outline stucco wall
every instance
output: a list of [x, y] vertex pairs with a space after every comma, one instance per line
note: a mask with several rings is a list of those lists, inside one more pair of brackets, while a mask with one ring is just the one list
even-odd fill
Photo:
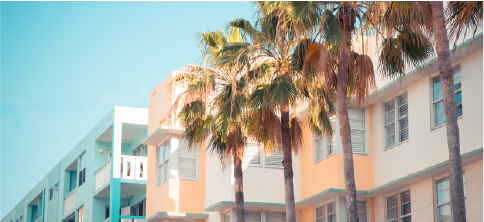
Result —
[[[375, 172], [375, 187], [379, 186], [442, 162], [448, 159], [446, 132], [445, 126], [433, 130], [430, 123], [433, 116], [431, 113], [431, 95], [432, 91], [430, 82], [432, 77], [439, 73], [433, 73], [430, 77], [426, 76], [395, 95], [396, 96], [406, 91], [408, 93], [409, 121], [409, 140], [391, 149], [384, 151], [384, 140], [385, 136], [383, 122], [384, 115], [383, 104], [392, 98], [378, 103], [374, 106], [374, 117], [373, 121], [374, 129], [374, 148], [375, 156], [374, 160]], [[466, 56], [459, 61], [455, 61], [454, 65], [460, 63], [461, 69], [463, 109], [463, 116], [458, 119], [458, 123], [460, 132], [461, 152], [462, 154], [482, 147], [483, 123], [483, 114], [482, 103], [483, 99], [482, 84], [483, 80], [482, 53], [482, 47], [474, 52]]]

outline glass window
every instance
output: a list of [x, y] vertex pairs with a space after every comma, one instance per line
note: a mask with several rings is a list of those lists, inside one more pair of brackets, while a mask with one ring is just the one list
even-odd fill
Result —
[[49, 200], [52, 200], [53, 196], [53, 189], [52, 187], [49, 191]]
[[245, 211], [245, 221], [248, 222], [261, 222], [262, 220], [261, 211]]
[[389, 148], [394, 146], [395, 144], [395, 102], [393, 98], [392, 100], [386, 103], [385, 104], [385, 118], [384, 122], [385, 126], [385, 148]]
[[387, 208], [386, 206], [387, 220], [389, 222], [411, 222], [411, 206], [410, 191], [408, 190], [389, 197], [388, 196], [386, 200]]
[[322, 205], [316, 208], [316, 222], [336, 222], [336, 203], [335, 201], [324, 205]]
[[78, 214], [78, 222], [83, 222], [84, 220], [84, 207], [83, 205], [80, 209], [79, 207]]
[[[440, 76], [432, 78], [433, 96], [433, 105], [434, 127], [436, 127], [444, 124], [446, 121], [443, 98], [442, 85]], [[460, 66], [456, 66], [458, 67], [454, 67], [454, 90], [457, 108], [457, 116], [459, 117], [463, 115], [462, 104], [461, 80]]]
[[389, 101], [384, 104], [384, 110], [385, 114], [384, 118], [385, 138], [385, 149], [393, 147], [397, 144], [403, 142], [407, 141], [409, 139], [408, 114], [408, 98], [406, 92], [396, 98]]
[[55, 195], [58, 195], [59, 187], [59, 185], [58, 187], [59, 183], [56, 183], [55, 186]]
[[[450, 221], [451, 219], [451, 207], [450, 186], [450, 182], [449, 177], [447, 177], [436, 181], [436, 205], [437, 221], [439, 222]], [[465, 180], [465, 175], [463, 175], [464, 193], [464, 197], [466, 197]]]
[[367, 222], [367, 215], [366, 202], [362, 201], [359, 201], [355, 204], [357, 204], [357, 207], [359, 222]]
[[168, 140], [164, 142], [161, 146], [158, 147], [158, 158], [157, 162], [158, 180], [156, 181], [159, 181], [158, 185], [162, 185], [165, 181], [169, 180], [169, 171], [170, 167], [169, 166], [170, 146], [170, 141], [168, 138]]

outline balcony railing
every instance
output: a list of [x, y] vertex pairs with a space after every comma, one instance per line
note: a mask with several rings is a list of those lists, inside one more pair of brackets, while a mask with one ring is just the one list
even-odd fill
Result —
[[102, 187], [110, 181], [111, 175], [111, 160], [108, 161], [108, 162], [97, 171], [96, 172], [96, 191]]
[[65, 199], [64, 204], [65, 202], [64, 211], [64, 215], [65, 215], [75, 208], [76, 198], [76, 190], [74, 190], [65, 197]]
[[146, 180], [147, 178], [147, 167], [148, 169], [147, 161], [147, 157], [141, 156], [130, 156], [122, 155], [121, 157], [122, 159], [121, 163], [122, 161], [121, 169], [122, 179], [141, 180]]
[[141, 222], [145, 220], [145, 217], [143, 216], [123, 216], [125, 215], [119, 217], [122, 217], [120, 218], [120, 222]]

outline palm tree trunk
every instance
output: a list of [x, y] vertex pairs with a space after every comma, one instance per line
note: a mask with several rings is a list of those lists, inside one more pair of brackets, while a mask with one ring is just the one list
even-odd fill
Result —
[[356, 198], [356, 191], [354, 175], [354, 171], [351, 136], [351, 133], [348, 114], [347, 99], [347, 90], [348, 68], [349, 49], [351, 44], [351, 24], [349, 24], [350, 8], [343, 6], [342, 11], [343, 15], [340, 19], [344, 21], [344, 27], [343, 32], [345, 39], [346, 47], [341, 47], [339, 55], [337, 79], [337, 112], [340, 128], [340, 135], [343, 147], [344, 168], [344, 172], [346, 195], [346, 200], [348, 216], [349, 216], [348, 221], [353, 222], [359, 222], [357, 211]]
[[281, 101], [281, 129], [282, 141], [283, 157], [284, 177], [285, 193], [286, 215], [286, 222], [296, 222], [295, 207], [294, 189], [293, 180], [292, 154], [291, 143], [291, 138], [289, 124], [289, 105]]
[[439, 1], [431, 1], [432, 16], [435, 40], [436, 40], [436, 49], [438, 57], [439, 68], [442, 85], [443, 97], [445, 113], [447, 123], [446, 127], [447, 131], [447, 139], [449, 151], [450, 173], [450, 184], [452, 207], [453, 222], [466, 222], [464, 193], [462, 173], [462, 162], [460, 152], [460, 139], [457, 121], [457, 109], [454, 91], [453, 71], [452, 69], [450, 57], [449, 44], [443, 9], [443, 2]]
[[243, 153], [238, 148], [234, 153], [234, 167], [235, 189], [235, 194], [236, 210], [236, 214], [237, 222], [245, 222], [244, 198], [243, 187], [243, 179], [242, 162], [241, 157]]
[[344, 167], [344, 172], [346, 195], [347, 210], [348, 212], [350, 222], [359, 222], [358, 218], [356, 202], [356, 191], [354, 175], [353, 156], [352, 151], [351, 134], [349, 122], [347, 103], [347, 83], [348, 55], [346, 49], [341, 49], [339, 59], [337, 81], [337, 111], [340, 128], [340, 135], [343, 147]]

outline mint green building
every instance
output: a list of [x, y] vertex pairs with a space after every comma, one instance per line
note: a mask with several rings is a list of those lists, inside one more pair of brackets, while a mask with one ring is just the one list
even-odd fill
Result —
[[140, 143], [147, 137], [148, 109], [120, 107], [115, 107], [62, 159], [0, 222], [96, 222], [111, 221], [136, 222], [145, 220], [147, 164], [147, 149]]

